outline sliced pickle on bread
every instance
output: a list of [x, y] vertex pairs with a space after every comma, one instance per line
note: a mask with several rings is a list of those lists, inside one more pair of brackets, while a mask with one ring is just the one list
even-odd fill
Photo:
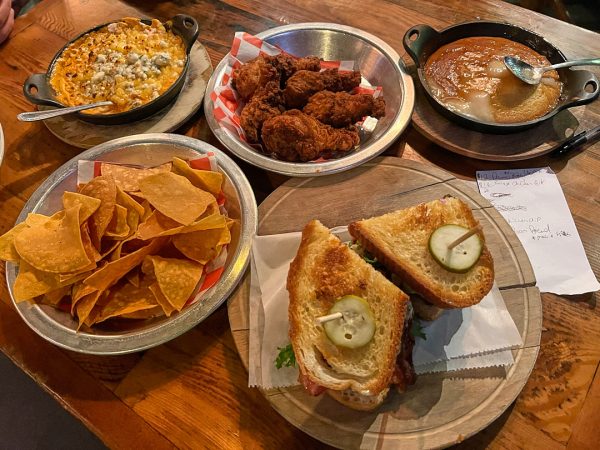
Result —
[[468, 232], [468, 228], [458, 225], [452, 224], [448, 224], [435, 229], [431, 234], [429, 240], [429, 250], [433, 258], [443, 267], [449, 271], [457, 273], [464, 273], [470, 270], [478, 261], [483, 251], [483, 244], [478, 234], [474, 234], [465, 240], [449, 249], [450, 244]]
[[330, 309], [329, 314], [339, 313], [343, 314], [341, 318], [330, 320], [322, 324], [327, 336], [332, 343], [340, 347], [353, 348], [357, 348], [367, 345], [373, 338], [376, 327], [374, 316], [368, 303], [360, 297], [352, 295], [346, 295], [335, 302], [334, 306]]

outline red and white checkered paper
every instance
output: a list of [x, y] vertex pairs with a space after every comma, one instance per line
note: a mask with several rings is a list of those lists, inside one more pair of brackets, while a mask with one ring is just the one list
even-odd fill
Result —
[[[207, 291], [215, 285], [221, 278], [227, 258], [227, 245], [225, 245], [219, 255], [208, 263], [205, 267], [203, 275], [199, 283], [199, 289], [195, 295], [189, 299], [185, 306], [187, 306], [201, 300], [205, 297]], [[106, 161], [78, 160], [77, 185], [89, 182], [93, 178], [102, 175], [101, 171], [102, 163], [118, 164], [117, 163]], [[203, 170], [218, 171], [218, 162], [213, 152], [210, 152], [188, 162], [193, 169]], [[221, 214], [227, 215], [225, 204], [225, 197], [222, 191], [220, 192], [217, 199], [220, 209]], [[127, 165], [130, 166], [140, 168], [143, 166]]]
[[[245, 134], [240, 125], [240, 114], [245, 104], [243, 100], [239, 98], [236, 91], [231, 87], [231, 78], [233, 70], [261, 55], [271, 56], [283, 53], [295, 57], [299, 57], [285, 52], [279, 48], [265, 42], [259, 38], [244, 32], [236, 32], [230, 52], [227, 56], [227, 64], [221, 81], [210, 95], [214, 105], [213, 114], [220, 126], [234, 136], [246, 142]], [[354, 71], [355, 61], [321, 61], [321, 70], [336, 68], [340, 71]], [[382, 87], [378, 86], [374, 87], [363, 80], [360, 86], [354, 89], [353, 93], [369, 94], [378, 97], [382, 94]]]

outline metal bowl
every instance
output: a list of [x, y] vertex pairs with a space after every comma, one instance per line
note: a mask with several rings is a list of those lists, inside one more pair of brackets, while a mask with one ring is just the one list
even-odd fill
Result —
[[[181, 37], [186, 48], [186, 60], [185, 65], [179, 77], [168, 89], [155, 99], [145, 104], [127, 111], [111, 114], [95, 114], [80, 112], [75, 114], [80, 120], [101, 125], [111, 125], [128, 123], [146, 118], [158, 112], [171, 103], [177, 96], [183, 87], [190, 64], [189, 57], [191, 49], [199, 33], [199, 27], [197, 21], [191, 16], [180, 14], [165, 23], [166, 27]], [[109, 24], [105, 23], [88, 30], [71, 40], [61, 49], [57, 53], [52, 60], [46, 73], [33, 74], [28, 77], [23, 86], [23, 94], [31, 103], [48, 106], [65, 107], [70, 105], [64, 105], [56, 100], [54, 91], [50, 83], [50, 78], [55, 64], [67, 47], [85, 35]], [[151, 24], [151, 20], [141, 19], [144, 24]]]
[[226, 205], [229, 216], [237, 220], [239, 225], [232, 228], [232, 238], [224, 271], [219, 282], [208, 291], [206, 297], [168, 318], [164, 317], [138, 323], [132, 322], [127, 329], [94, 329], [90, 332], [76, 331], [77, 323], [69, 314], [45, 305], [37, 305], [26, 302], [14, 303], [13, 287], [18, 267], [12, 263], [7, 263], [6, 272], [7, 284], [16, 309], [28, 326], [45, 339], [61, 347], [83, 353], [110, 355], [123, 354], [143, 350], [166, 342], [185, 332], [206, 318], [227, 299], [243, 275], [248, 264], [252, 238], [257, 228], [257, 207], [253, 192], [245, 175], [233, 161], [219, 150], [204, 142], [180, 135], [156, 133], [132, 136], [113, 140], [89, 149], [66, 163], [54, 172], [34, 193], [24, 207], [16, 222], [22, 222], [30, 211], [48, 215], [62, 208], [62, 192], [76, 190], [78, 160], [83, 159], [153, 166], [169, 161], [172, 157], [193, 158], [208, 152], [214, 152], [225, 179], [223, 190], [226, 197]]
[[[205, 95], [204, 108], [208, 124], [221, 143], [240, 158], [260, 168], [290, 176], [307, 176], [324, 175], [340, 172], [357, 166], [380, 154], [401, 134], [408, 124], [413, 111], [415, 98], [413, 81], [406, 71], [397, 52], [383, 41], [375, 36], [355, 28], [331, 23], [303, 23], [274, 28], [258, 34], [256, 36], [296, 56], [316, 55], [327, 60], [354, 60], [363, 77], [373, 85], [382, 86], [386, 104], [386, 116], [379, 120], [374, 132], [353, 151], [343, 157], [322, 162], [295, 163], [277, 160], [255, 150], [232, 133], [219, 125], [213, 114], [214, 106], [210, 95]], [[218, 65], [208, 83], [207, 92], [211, 92], [220, 84], [224, 74], [227, 62], [227, 55]]]
[[[533, 127], [557, 114], [560, 110], [589, 103], [596, 99], [600, 94], [600, 85], [595, 75], [587, 70], [565, 69], [558, 70], [560, 78], [563, 83], [563, 90], [557, 106], [553, 110], [541, 117], [530, 121], [508, 124], [482, 121], [462, 114], [450, 109], [433, 95], [424, 74], [424, 68], [428, 59], [438, 48], [462, 38], [482, 36], [501, 37], [524, 44], [547, 58], [551, 64], [565, 62], [567, 59], [563, 53], [543, 37], [531, 31], [511, 24], [496, 22], [477, 21], [457, 24], [438, 32], [428, 25], [417, 25], [410, 28], [404, 36], [404, 47], [415, 63], [419, 79], [424, 89], [427, 98], [434, 108], [445, 117], [463, 126], [482, 132], [501, 134], [513, 133]], [[585, 89], [591, 87], [590, 92]]]

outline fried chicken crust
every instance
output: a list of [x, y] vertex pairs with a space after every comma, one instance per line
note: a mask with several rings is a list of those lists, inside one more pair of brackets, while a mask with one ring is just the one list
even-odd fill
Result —
[[306, 105], [310, 97], [320, 91], [327, 90], [332, 92], [349, 91], [358, 86], [361, 80], [361, 75], [359, 71], [347, 72], [340, 72], [336, 69], [329, 69], [321, 72], [315, 72], [303, 70], [299, 70], [290, 77], [287, 82], [284, 91], [284, 97], [288, 108], [301, 108]]
[[385, 102], [382, 97], [376, 98], [367, 94], [358, 94], [352, 95], [346, 92], [339, 92], [321, 91], [312, 96], [302, 111], [324, 123], [337, 128], [342, 128], [357, 122], [366, 116], [371, 116], [377, 118], [385, 116]]
[[242, 110], [240, 118], [241, 126], [245, 133], [248, 142], [253, 143], [258, 143], [259, 141], [263, 124], [266, 120], [282, 113], [285, 109], [283, 106], [283, 97], [282, 92], [277, 81], [271, 81], [264, 86], [258, 89], [246, 104]]
[[336, 129], [328, 125], [324, 125], [316, 119], [298, 110], [291, 110], [271, 118], [264, 122], [262, 129], [262, 139], [267, 151], [275, 155], [280, 159], [288, 161], [299, 161], [306, 162], [321, 157], [330, 157], [336, 154], [347, 152], [353, 149], [360, 141], [358, 133], [355, 129]]

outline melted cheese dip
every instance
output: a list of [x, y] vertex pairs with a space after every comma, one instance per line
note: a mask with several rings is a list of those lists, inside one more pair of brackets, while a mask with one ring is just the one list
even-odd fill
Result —
[[134, 18], [126, 18], [119, 22], [115, 22], [83, 36], [65, 49], [57, 61], [51, 74], [50, 83], [56, 94], [56, 99], [66, 106], [74, 106], [108, 100], [112, 101], [114, 105], [85, 111], [90, 114], [110, 114], [122, 112], [138, 107], [155, 99], [168, 89], [179, 77], [184, 68], [186, 59], [185, 46], [181, 37], [166, 29], [162, 23], [154, 18], [149, 26]]
[[562, 84], [556, 71], [545, 72], [539, 85], [530, 85], [521, 81], [506, 68], [503, 62], [504, 56], [515, 56], [535, 67], [551, 65], [546, 58], [524, 45], [507, 39], [495, 37], [472, 37], [458, 40], [439, 48], [427, 61], [425, 68], [425, 77], [433, 95], [451, 110], [484, 122], [507, 123], [517, 123], [529, 121], [543, 116], [553, 110], [559, 101], [562, 89]]

